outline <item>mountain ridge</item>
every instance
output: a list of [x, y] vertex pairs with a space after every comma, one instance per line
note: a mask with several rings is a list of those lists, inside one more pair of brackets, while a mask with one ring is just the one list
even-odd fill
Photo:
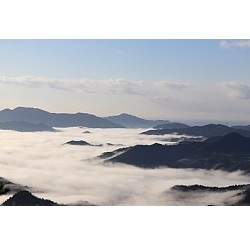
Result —
[[57, 203], [47, 199], [39, 198], [33, 195], [28, 191], [27, 190], [23, 190], [14, 194], [13, 196], [9, 198], [4, 202], [3, 202], [1, 206], [60, 206]]
[[115, 123], [121, 124], [122, 125], [126, 127], [133, 128], [148, 128], [165, 123], [167, 123], [170, 121], [166, 120], [152, 120], [140, 118], [136, 116], [130, 114], [124, 113], [120, 113], [122, 114], [109, 116], [104, 118]]
[[183, 123], [175, 122], [168, 122], [170, 123], [162, 124], [152, 127], [155, 129], [179, 129], [191, 127], [188, 125]]
[[41, 109], [29, 107], [18, 107], [12, 110], [10, 109], [5, 109], [0, 112], [0, 122], [22, 121], [33, 124], [37, 124], [41, 123], [51, 127], [72, 127], [81, 126], [95, 128], [124, 128], [124, 126], [112, 122], [103, 118], [96, 116], [92, 114], [84, 113], [79, 112], [74, 114], [66, 113], [51, 113], [47, 111]]
[[61, 204], [48, 199], [40, 198], [34, 195], [30, 192], [26, 190], [21, 190], [17, 192], [12, 196], [10, 197], [0, 205], [3, 206], [95, 206], [94, 204], [90, 203], [87, 201], [78, 201], [71, 203], [65, 204]]
[[0, 122], [0, 130], [11, 130], [21, 132], [55, 132], [58, 131], [49, 126], [42, 123], [37, 124], [33, 124], [23, 121], [9, 121], [5, 122]]
[[206, 169], [221, 169], [229, 172], [239, 170], [250, 172], [250, 138], [242, 136], [236, 133], [231, 134], [219, 137], [211, 138], [201, 142], [186, 142], [175, 145], [164, 145], [160, 144], [144, 145], [137, 145], [114, 157], [107, 161], [118, 162], [137, 166], [143, 168], [158, 168], [163, 166], [173, 168], [183, 168]]
[[219, 124], [206, 124], [208, 125], [198, 126], [194, 126], [185, 128], [175, 129], [165, 129], [149, 130], [141, 133], [141, 134], [150, 135], [155, 135], [176, 134], [182, 134], [194, 136], [201, 136], [208, 137], [223, 136], [230, 133], [235, 132], [243, 136], [250, 137], [250, 131], [235, 128], [226, 126], [227, 125]]

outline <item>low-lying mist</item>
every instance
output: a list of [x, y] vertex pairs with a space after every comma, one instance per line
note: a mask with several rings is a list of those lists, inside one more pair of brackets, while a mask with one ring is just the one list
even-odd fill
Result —
[[[226, 202], [232, 200], [235, 193], [229, 192], [218, 194], [193, 194], [189, 196], [169, 190], [173, 185], [188, 185], [197, 184], [209, 186], [224, 186], [250, 183], [250, 177], [239, 172], [228, 173], [223, 171], [189, 170], [164, 168], [154, 169], [143, 169], [132, 166], [120, 164], [104, 164], [102, 160], [95, 157], [107, 151], [112, 151], [121, 147], [132, 146], [138, 144], [149, 144], [158, 143], [165, 144], [173, 135], [155, 136], [140, 135], [143, 129], [100, 129], [78, 128], [57, 128], [61, 132], [53, 132], [22, 133], [11, 131], [0, 131], [0, 176], [13, 182], [31, 187], [32, 193], [40, 197], [52, 200], [56, 202], [65, 204], [80, 201], [86, 201], [98, 205], [205, 205], [209, 204], [222, 205]], [[102, 146], [78, 146], [64, 144], [71, 140], [83, 140], [94, 145], [105, 144]], [[9, 197], [4, 195], [0, 197], [1, 203]]]

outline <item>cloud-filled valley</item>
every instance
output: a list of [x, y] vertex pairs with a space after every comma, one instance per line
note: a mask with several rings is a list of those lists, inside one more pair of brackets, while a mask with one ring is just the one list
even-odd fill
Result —
[[[197, 184], [209, 186], [225, 186], [237, 184], [246, 184], [250, 182], [250, 178], [238, 171], [230, 173], [222, 171], [160, 168], [156, 169], [143, 169], [123, 164], [104, 163], [98, 156], [107, 151], [112, 151], [122, 147], [133, 146], [137, 144], [172, 143], [167, 141], [172, 137], [182, 137], [177, 135], [171, 135], [155, 136], [141, 135], [142, 129], [106, 129], [76, 128], [56, 128], [61, 132], [52, 133], [46, 132], [24, 133], [9, 131], [0, 131], [0, 162], [1, 176], [13, 182], [31, 187], [33, 193], [40, 197], [53, 200], [56, 202], [65, 204], [80, 201], [86, 201], [98, 205], [205, 205], [209, 204], [222, 205], [224, 201], [237, 198], [232, 198], [235, 192], [229, 192], [218, 194], [203, 194], [203, 198], [199, 195], [193, 194], [182, 199], [180, 193], [173, 192], [169, 189], [175, 185], [190, 185]], [[103, 146], [86, 146], [64, 145], [69, 140], [83, 140], [93, 145], [105, 144]], [[2, 195], [0, 203], [7, 199], [8, 195]], [[91, 133], [84, 133], [87, 129]]]

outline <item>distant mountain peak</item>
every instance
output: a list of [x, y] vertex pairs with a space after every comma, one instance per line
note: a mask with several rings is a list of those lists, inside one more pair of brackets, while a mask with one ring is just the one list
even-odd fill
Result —
[[48, 112], [41, 109], [33, 107], [24, 107], [20, 106], [15, 108], [11, 111], [27, 110], [32, 110], [41, 111]]
[[33, 195], [28, 191], [24, 190], [23, 190], [21, 191], [20, 191], [15, 194], [3, 203], [2, 206], [57, 206], [60, 205], [50, 200], [39, 198]]
[[126, 127], [135, 128], [147, 128], [154, 127], [154, 126], [170, 122], [167, 120], [153, 120], [145, 119], [126, 113], [120, 113], [122, 114], [105, 117], [104, 118], [112, 122], [120, 124]]
[[245, 137], [241, 135], [237, 132], [232, 132], [230, 133], [225, 135], [224, 138], [225, 139], [241, 139], [245, 138]]
[[134, 115], [126, 113], [121, 113], [122, 114], [116, 116], [120, 116], [131, 117], [135, 117], [140, 119], [140, 118]]
[[121, 113], [121, 114], [109, 116], [109, 118], [133, 118], [142, 120], [146, 120], [145, 119], [137, 117], [137, 116], [131, 114], [125, 113]]

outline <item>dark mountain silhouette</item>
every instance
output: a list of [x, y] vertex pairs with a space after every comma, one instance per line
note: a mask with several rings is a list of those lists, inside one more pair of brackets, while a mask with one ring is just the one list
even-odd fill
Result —
[[24, 186], [17, 184], [14, 183], [1, 177], [0, 178], [0, 195], [2, 195], [8, 193], [12, 193], [17, 192], [23, 190], [25, 190], [30, 189], [26, 186]]
[[239, 206], [249, 206], [250, 204], [250, 188], [247, 188], [249, 189], [245, 190], [239, 194], [237, 194], [243, 197], [234, 205]]
[[154, 125], [154, 129], [181, 129], [190, 127], [189, 125], [181, 123], [174, 122], [170, 122], [168, 123], [155, 126]]
[[5, 182], [1, 181], [0, 182], [0, 195], [2, 195], [8, 193], [10, 190], [8, 187], [7, 188]]
[[168, 129], [150, 130], [142, 133], [142, 134], [151, 135], [155, 135], [174, 134], [172, 133], [178, 134], [182, 134], [194, 136], [214, 137], [215, 136], [223, 136], [230, 133], [235, 132], [243, 136], [250, 137], [250, 131], [239, 129], [234, 128], [219, 124], [207, 124], [209, 125], [200, 126], [196, 126], [180, 129]]
[[[202, 199], [206, 199], [206, 195], [208, 195], [208, 193], [224, 193], [232, 191], [237, 191], [237, 193], [232, 195], [228, 198], [230, 199], [225, 200], [223, 205], [232, 206], [249, 206], [250, 204], [250, 184], [248, 184], [234, 185], [221, 187], [197, 185], [198, 184], [195, 185], [176, 185], [171, 188], [172, 191], [182, 192], [183, 193], [180, 197], [185, 197], [185, 198], [189, 197], [190, 194], [192, 198], [193, 196], [198, 194]], [[236, 202], [232, 200], [231, 201], [229, 200], [233, 198], [235, 201], [235, 197], [238, 201]], [[162, 193], [164, 194], [168, 194], [168, 190]], [[208, 204], [211, 205], [213, 204]]]
[[33, 108], [18, 107], [12, 110], [7, 109], [0, 111], [0, 122], [19, 121], [24, 121], [33, 124], [37, 124], [41, 123], [53, 127], [70, 127], [81, 126], [95, 128], [120, 128], [124, 126], [114, 123], [103, 118], [97, 117], [97, 116], [85, 113], [67, 114], [69, 113], [50, 113], [41, 109]]
[[100, 155], [99, 158], [103, 159], [107, 159], [118, 155], [125, 152], [130, 148], [132, 147], [123, 147], [125, 148], [120, 148], [111, 152], [105, 152]]
[[102, 144], [91, 144], [83, 140], [75, 141], [76, 140], [72, 140], [65, 143], [66, 144], [72, 145], [83, 146], [99, 146], [97, 147], [104, 146], [121, 146], [121, 144], [114, 144], [110, 143]]
[[60, 205], [50, 200], [39, 198], [33, 195], [29, 192], [25, 190], [21, 191], [19, 191], [19, 192], [15, 194], [3, 203], [2, 206], [57, 206]]
[[123, 153], [110, 159], [110, 161], [116, 162], [120, 162], [133, 165], [144, 168], [156, 168], [164, 166], [175, 168], [186, 168], [209, 169], [220, 169], [230, 171], [242, 170], [250, 173], [250, 139], [242, 136], [236, 133], [232, 133], [227, 135], [208, 139], [202, 142], [185, 142], [170, 146], [158, 144], [148, 145], [138, 145], [130, 148]]
[[205, 186], [196, 184], [194, 185], [176, 185], [171, 188], [173, 190], [185, 192], [204, 192], [202, 191], [211, 192], [222, 192], [231, 191], [242, 190], [246, 190], [250, 188], [250, 184], [234, 185], [222, 187], [217, 187]]
[[32, 124], [27, 122], [21, 121], [8, 121], [10, 122], [5, 122], [1, 123], [0, 121], [0, 129], [3, 130], [12, 130], [20, 132], [40, 132], [45, 131], [54, 132], [57, 130], [53, 129], [53, 128], [41, 123], [37, 124]]
[[94, 146], [92, 145], [87, 142], [82, 140], [78, 141], [71, 140], [71, 141], [66, 142], [65, 144], [75, 145], [82, 146]]
[[196, 136], [192, 137], [183, 136], [179, 137], [173, 137], [165, 139], [166, 138], [160, 139], [160, 140], [164, 142], [178, 142], [176, 143], [185, 142], [192, 142], [196, 141], [197, 142], [206, 140], [204, 139], [205, 138], [200, 136], [198, 137]]
[[148, 120], [144, 119], [128, 114], [123, 113], [123, 114], [112, 116], [106, 117], [104, 118], [114, 123], [120, 124], [126, 127], [131, 128], [148, 128], [161, 124], [167, 123], [170, 121], [164, 120]]
[[94, 204], [90, 203], [87, 201], [78, 201], [73, 203], [65, 204], [59, 204], [55, 202], [48, 199], [39, 198], [39, 197], [33, 195], [33, 194], [26, 190], [21, 190], [23, 191], [19, 191], [16, 193], [11, 197], [4, 202], [3, 201], [2, 206], [95, 206]]
[[14, 195], [5, 201], [2, 205], [5, 206], [59, 206], [57, 205], [64, 206], [95, 206], [94, 204], [90, 203], [87, 201], [78, 201], [73, 203], [65, 204], [59, 204], [53, 201], [39, 198], [35, 196], [27, 190], [30, 190], [31, 188], [17, 184], [14, 183], [1, 177], [0, 178], [0, 195], [10, 194], [14, 194]]
[[204, 144], [199, 150], [204, 153], [215, 153], [234, 154], [249, 154], [250, 152], [250, 138], [248, 137], [241, 136], [241, 135], [235, 132], [222, 136], [221, 136], [209, 138], [204, 142]]
[[250, 131], [250, 125], [243, 126], [239, 125], [237, 126], [232, 126], [232, 128], [236, 129], [240, 129]]

